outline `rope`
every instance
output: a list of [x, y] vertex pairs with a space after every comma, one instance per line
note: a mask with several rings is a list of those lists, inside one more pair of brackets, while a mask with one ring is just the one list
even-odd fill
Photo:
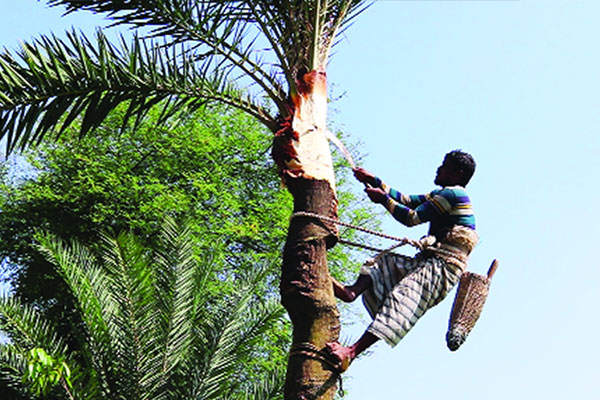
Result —
[[320, 361], [324, 363], [330, 367], [337, 372], [340, 372], [336, 361], [332, 360], [331, 356], [327, 353], [319, 349], [311, 343], [304, 342], [302, 343], [293, 344], [290, 350], [290, 356], [296, 356], [300, 355]]
[[352, 246], [364, 248], [368, 250], [383, 252], [387, 253], [396, 248], [408, 244], [420, 250], [432, 244], [421, 240], [415, 240], [404, 237], [397, 237], [373, 230], [355, 225], [340, 221], [339, 220], [314, 213], [302, 211], [297, 211], [291, 217], [291, 219], [298, 217], [307, 217], [319, 219], [323, 221], [335, 224], [357, 230], [376, 236], [399, 242], [399, 243], [387, 249], [383, 250], [375, 248], [365, 245], [353, 242], [345, 241], [340, 240], [340, 243], [347, 244]]
[[342, 374], [345, 370], [340, 369], [337, 360], [334, 361], [330, 353], [320, 350], [313, 344], [308, 342], [300, 342], [292, 345], [289, 353], [290, 357], [295, 356], [302, 356], [323, 362], [325, 364], [331, 368], [337, 375], [340, 395], [343, 395], [343, 385]]
[[361, 248], [371, 251], [381, 253], [381, 252], [385, 252], [386, 250], [389, 252], [390, 249], [382, 249], [380, 248], [374, 247], [360, 243], [350, 241], [342, 239], [338, 239], [338, 243], [349, 246]]

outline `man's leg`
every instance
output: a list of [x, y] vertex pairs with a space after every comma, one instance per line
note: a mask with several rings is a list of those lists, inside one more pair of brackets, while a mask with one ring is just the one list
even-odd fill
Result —
[[360, 274], [357, 280], [353, 285], [349, 286], [345, 286], [333, 278], [331, 278], [333, 286], [334, 292], [334, 296], [345, 302], [352, 302], [361, 294], [367, 289], [372, 286], [372, 280], [370, 276], [365, 274]]
[[326, 346], [332, 355], [339, 360], [339, 369], [344, 370], [348, 367], [349, 363], [365, 350], [378, 341], [378, 337], [366, 330], [359, 340], [349, 347], [343, 347], [340, 343], [336, 342], [327, 343]]

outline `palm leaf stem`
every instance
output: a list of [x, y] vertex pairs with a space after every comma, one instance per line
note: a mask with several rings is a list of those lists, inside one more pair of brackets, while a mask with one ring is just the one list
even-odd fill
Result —
[[241, 102], [237, 99], [220, 94], [216, 93], [212, 95], [203, 95], [203, 98], [220, 102], [229, 105], [233, 106], [243, 111], [256, 118], [263, 124], [272, 131], [276, 131], [277, 127], [276, 121], [269, 114], [267, 110], [261, 107], [257, 107], [247, 102]]
[[321, 0], [316, 0], [313, 25], [312, 36], [311, 40], [312, 42], [310, 57], [310, 69], [315, 70], [320, 67], [319, 52], [319, 47], [321, 35], [320, 28], [321, 16]]
[[[284, 111], [286, 108], [284, 92], [277, 80], [270, 75], [259, 65], [249, 59], [244, 53], [239, 51], [236, 46], [230, 44], [224, 41], [213, 42], [200, 36], [196, 36], [196, 40], [205, 44], [212, 48], [219, 54], [224, 57], [243, 72], [262, 88], [268, 96], [277, 106], [280, 111]], [[265, 81], [266, 79], [273, 87], [269, 86]]]
[[343, 7], [331, 30], [331, 37], [328, 42], [327, 47], [325, 51], [325, 59], [328, 58], [332, 48], [336, 42], [336, 36], [342, 32], [338, 32], [349, 10], [351, 5], [351, 1], [347, 1], [343, 6]]
[[263, 20], [263, 17], [259, 15], [255, 4], [253, 3], [251, 6], [251, 10], [254, 17], [257, 22], [261, 28], [262, 33], [263, 33], [270, 44], [276, 56], [281, 64], [281, 68], [284, 73], [287, 82], [289, 86], [290, 93], [297, 93], [296, 81], [292, 74], [292, 71], [278, 43], [270, 32], [268, 27]]

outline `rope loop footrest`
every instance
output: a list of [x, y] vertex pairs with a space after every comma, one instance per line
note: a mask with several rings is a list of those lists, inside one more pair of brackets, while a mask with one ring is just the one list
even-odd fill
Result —
[[330, 367], [337, 372], [339, 369], [337, 364], [337, 360], [332, 359], [332, 356], [327, 352], [319, 349], [311, 343], [307, 342], [293, 344], [290, 350], [290, 356], [302, 356], [320, 361], [324, 363]]
[[295, 356], [300, 356], [313, 359], [321, 362], [328, 366], [333, 372], [337, 374], [340, 395], [343, 395], [343, 385], [342, 374], [348, 367], [348, 365], [339, 366], [337, 360], [333, 359], [331, 354], [326, 351], [318, 349], [314, 344], [307, 342], [292, 344], [289, 354], [290, 357]]

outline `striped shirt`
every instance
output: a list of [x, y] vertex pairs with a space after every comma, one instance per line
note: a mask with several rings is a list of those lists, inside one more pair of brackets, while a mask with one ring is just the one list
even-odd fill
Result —
[[455, 225], [462, 225], [475, 230], [475, 219], [470, 200], [464, 188], [460, 186], [444, 187], [425, 195], [405, 195], [387, 185], [380, 178], [375, 178], [375, 186], [379, 187], [387, 193], [387, 199], [384, 205], [396, 220], [407, 226], [413, 226], [430, 221], [429, 235], [435, 235], [446, 232]]

